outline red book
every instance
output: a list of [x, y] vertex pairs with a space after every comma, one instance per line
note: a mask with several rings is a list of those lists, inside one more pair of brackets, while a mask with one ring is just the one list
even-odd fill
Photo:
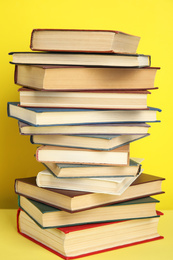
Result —
[[66, 29], [34, 29], [31, 34], [30, 48], [33, 50], [51, 51], [82, 52], [115, 53], [119, 52], [119, 53], [123, 52], [128, 53], [136, 53], [137, 48], [140, 40], [140, 37], [132, 35], [118, 31], [112, 30], [88, 30]]
[[[24, 212], [18, 209], [17, 220], [17, 224], [18, 232], [26, 238], [48, 250], [53, 253], [65, 259], [73, 259], [100, 253], [125, 247], [131, 246], [156, 240], [164, 238], [157, 233], [157, 228], [159, 217], [153, 218], [149, 218], [133, 220], [121, 221], [108, 223], [90, 224], [83, 225], [52, 229], [42, 229]], [[158, 216], [162, 215], [162, 213], [158, 211]]]

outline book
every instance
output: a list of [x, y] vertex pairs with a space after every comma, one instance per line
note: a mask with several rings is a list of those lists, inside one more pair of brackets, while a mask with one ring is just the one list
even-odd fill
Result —
[[20, 106], [29, 107], [44, 107], [67, 108], [77, 108], [100, 109], [147, 109], [147, 95], [151, 92], [145, 91], [113, 91], [105, 92], [107, 91], [97, 92], [92, 91], [84, 92], [68, 92], [50, 91], [46, 91], [32, 90], [28, 88], [19, 89], [20, 102]]
[[44, 51], [62, 51], [90, 52], [120, 52], [135, 53], [137, 49], [140, 39], [140, 37], [128, 34], [123, 32], [110, 30], [94, 30], [60, 29], [33, 29], [31, 35], [30, 46], [31, 50]]
[[128, 166], [121, 166], [99, 165], [79, 164], [62, 164], [50, 162], [44, 162], [43, 165], [54, 175], [59, 178], [79, 178], [92, 177], [96, 178], [105, 177], [130, 177], [135, 176], [140, 172], [142, 159], [138, 158], [130, 158]]
[[83, 67], [79, 66], [46, 66], [40, 65], [38, 66], [29, 64], [31, 66], [24, 65], [15, 65], [15, 83], [21, 86], [33, 88], [39, 90], [43, 90], [76, 91], [84, 91], [89, 90], [96, 91], [107, 90], [105, 91], [116, 90], [137, 90], [156, 89], [154, 84], [156, 73], [159, 68], [150, 67], [140, 68], [128, 68], [106, 67], [91, 67], [87, 66]]
[[20, 234], [30, 240], [61, 257], [65, 259], [72, 259], [93, 254], [95, 254], [124, 247], [156, 240], [164, 238], [158, 234], [157, 230], [159, 219], [159, 217], [131, 220], [122, 221], [116, 222], [100, 223], [83, 225], [64, 227], [55, 228], [51, 229], [43, 229], [38, 226], [24, 211], [19, 210], [17, 216], [17, 229]]
[[138, 176], [128, 177], [112, 177], [88, 178], [58, 178], [51, 174], [51, 173], [48, 169], [44, 169], [46, 170], [41, 171], [37, 174], [36, 181], [37, 186], [40, 187], [52, 188], [69, 190], [73, 190], [91, 192], [116, 195], [121, 195], [135, 180], [142, 173], [140, 172]]
[[132, 123], [126, 124], [122, 123], [108, 124], [87, 124], [83, 125], [59, 126], [34, 126], [20, 121], [18, 122], [19, 130], [20, 134], [25, 135], [46, 134], [53, 134], [51, 135], [58, 134], [71, 134], [75, 135], [92, 134], [100, 135], [107, 134], [137, 134], [147, 134], [150, 127], [151, 126], [145, 123]]
[[130, 145], [126, 144], [115, 149], [106, 151], [102, 150], [94, 150], [88, 149], [72, 148], [62, 147], [43, 145], [36, 149], [36, 160], [40, 162], [48, 162], [65, 163], [76, 164], [109, 165], [129, 165], [129, 161]]
[[30, 124], [36, 126], [65, 125], [85, 124], [106, 123], [124, 123], [153, 122], [157, 121], [156, 114], [162, 110], [150, 107], [146, 110], [105, 110], [83, 109], [49, 108], [32, 108], [20, 107], [18, 102], [8, 102], [7, 112], [8, 110], [8, 116]]
[[10, 52], [9, 54], [12, 58], [11, 64], [46, 65], [65, 65], [70, 66], [68, 65], [75, 66], [91, 66], [124, 67], [132, 67], [130, 68], [137, 67], [148, 67], [151, 63], [151, 59], [150, 55], [136, 54], [127, 54], [121, 53], [123, 54], [101, 53], [102, 54], [96, 53], [82, 53], [52, 52], [54, 53], [48, 52]]
[[15, 180], [15, 190], [16, 194], [21, 195], [26, 197], [40, 202], [65, 211], [72, 212], [82, 211], [88, 209], [111, 204], [118, 203], [130, 200], [137, 199], [154, 195], [163, 193], [161, 185], [164, 179], [164, 178], [159, 177], [152, 175], [142, 173], [130, 186], [121, 196], [116, 195], [102, 194], [68, 190], [57, 189], [45, 188], [38, 187], [36, 184], [36, 177], [22, 178]]
[[42, 228], [52, 228], [64, 226], [94, 223], [117, 221], [131, 219], [157, 217], [156, 208], [156, 204], [160, 202], [154, 198], [148, 197], [136, 200], [131, 200], [131, 201], [102, 207], [98, 207], [94, 209], [90, 209], [83, 212], [79, 212], [73, 213], [66, 212], [36, 201], [27, 198], [19, 195], [18, 199], [18, 203], [19, 207], [23, 210]]
[[52, 135], [48, 134], [50, 135], [32, 135], [30, 139], [31, 143], [34, 144], [50, 145], [57, 146], [76, 148], [84, 148], [98, 150], [112, 150], [126, 144], [128, 144], [132, 142], [148, 136], [150, 134], [140, 135], [139, 134], [133, 135]]

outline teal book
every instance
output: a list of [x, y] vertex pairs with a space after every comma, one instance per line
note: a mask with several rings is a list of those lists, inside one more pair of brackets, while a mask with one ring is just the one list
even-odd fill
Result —
[[158, 122], [156, 117], [157, 113], [162, 111], [160, 109], [148, 107], [147, 109], [125, 110], [121, 109], [109, 109], [105, 110], [93, 109], [73, 109], [61, 108], [63, 109], [57, 108], [35, 108], [21, 107], [18, 102], [8, 102], [7, 110], [8, 116], [19, 120], [25, 123], [36, 126], [72, 125], [85, 124], [101, 124], [105, 123], [109, 124], [114, 123], [133, 123]]
[[124, 145], [128, 144], [134, 141], [136, 141], [149, 135], [150, 134], [132, 134], [130, 135], [32, 135], [30, 139], [31, 143], [34, 144], [50, 145], [57, 146], [65, 147], [78, 148], [88, 149], [99, 150], [112, 150], [121, 146]]
[[100, 165], [80, 164], [66, 164], [50, 162], [46, 162], [42, 163], [52, 174], [58, 178], [81, 178], [92, 177], [96, 178], [105, 177], [130, 177], [135, 176], [140, 172], [142, 159], [138, 158], [134, 158], [134, 160], [132, 159], [129, 160], [129, 165], [127, 166], [120, 166]]
[[50, 228], [85, 224], [94, 223], [112, 222], [116, 221], [132, 219], [136, 219], [153, 217], [157, 217], [156, 204], [160, 202], [153, 198], [149, 197], [128, 201], [122, 203], [109, 205], [109, 206], [98, 207], [93, 209], [86, 210], [81, 212], [71, 213], [58, 209], [52, 207], [36, 201], [27, 198], [23, 196], [18, 196], [18, 201], [19, 207], [23, 210], [42, 228]]

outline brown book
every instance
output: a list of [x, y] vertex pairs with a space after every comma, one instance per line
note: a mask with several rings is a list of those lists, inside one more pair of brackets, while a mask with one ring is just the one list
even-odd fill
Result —
[[116, 52], [136, 53], [137, 48], [140, 40], [140, 37], [128, 34], [123, 32], [112, 30], [90, 30], [68, 29], [34, 29], [31, 34], [30, 48], [33, 50], [51, 51], [80, 52], [115, 53]]
[[134, 68], [98, 67], [94, 67], [56, 66], [41, 66], [29, 65], [31, 66], [23, 65], [16, 65], [15, 70], [15, 83], [19, 85], [36, 89], [53, 90], [67, 91], [96, 90], [128, 90], [151, 89], [155, 88], [154, 83], [156, 73], [159, 68], [153, 68], [149, 67], [145, 68]]
[[38, 187], [36, 184], [36, 177], [16, 179], [15, 184], [15, 192], [18, 194], [26, 197], [46, 204], [69, 212], [75, 212], [97, 207], [100, 206], [107, 205], [140, 198], [162, 193], [163, 193], [161, 186], [162, 182], [164, 178], [142, 173], [131, 185], [122, 195], [116, 195], [93, 193], [86, 192], [67, 190], [44, 188]]

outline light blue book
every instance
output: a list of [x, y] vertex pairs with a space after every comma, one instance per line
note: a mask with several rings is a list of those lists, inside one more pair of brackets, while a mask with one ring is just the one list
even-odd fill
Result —
[[158, 122], [156, 116], [157, 112], [161, 112], [160, 109], [148, 107], [148, 109], [124, 110], [123, 109], [119, 110], [114, 109], [110, 110], [94, 109], [76, 109], [44, 108], [33, 108], [21, 107], [18, 102], [8, 102], [7, 113], [8, 111], [8, 116], [19, 120], [34, 126], [67, 125], [90, 124], [101, 124], [105, 123], [109, 124], [114, 123], [128, 123], [151, 122]]

